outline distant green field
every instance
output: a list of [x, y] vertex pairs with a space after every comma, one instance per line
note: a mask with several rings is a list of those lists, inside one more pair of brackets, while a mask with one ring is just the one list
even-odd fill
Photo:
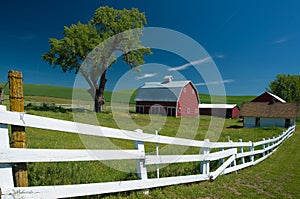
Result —
[[[240, 107], [243, 102], [249, 102], [255, 98], [257, 96], [226, 96], [226, 103], [229, 104], [236, 104]], [[201, 104], [202, 103], [211, 103], [211, 96], [207, 94], [199, 94]], [[215, 102], [213, 103], [224, 103], [221, 98], [222, 97], [214, 96]]]
[[[46, 97], [66, 99], [71, 100], [73, 92], [73, 88], [67, 87], [55, 86], [35, 84], [24, 84], [24, 96], [33, 96]], [[125, 90], [112, 93], [111, 91], [105, 91], [104, 97], [107, 102], [111, 102], [112, 96], [114, 102], [119, 102], [128, 103], [134, 104], [134, 100], [138, 90]], [[255, 96], [227, 96], [226, 99], [228, 104], [237, 104], [241, 106], [242, 102], [248, 102], [255, 98]], [[87, 89], [81, 88], [76, 88], [76, 93], [75, 100], [92, 100], [87, 92]], [[199, 94], [200, 99], [201, 103], [211, 103], [211, 96], [207, 94]], [[224, 103], [223, 101], [219, 100], [217, 96], [214, 98], [217, 100], [216, 103]], [[5, 94], [8, 94], [9, 91], [7, 87], [5, 90]], [[0, 83], [0, 86], [3, 86], [3, 83]], [[46, 101], [46, 98], [42, 99]]]

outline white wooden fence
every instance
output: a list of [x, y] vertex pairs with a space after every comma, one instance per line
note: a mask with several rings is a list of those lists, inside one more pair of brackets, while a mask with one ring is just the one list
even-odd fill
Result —
[[[256, 164], [262, 161], [272, 154], [284, 140], [286, 140], [295, 130], [295, 126], [290, 127], [278, 137], [257, 142], [227, 142], [209, 142], [209, 140], [200, 141], [163, 136], [146, 134], [140, 130], [134, 131], [128, 131], [65, 121], [21, 113], [6, 111], [5, 106], [0, 106], [0, 186], [2, 194], [1, 197], [6, 199], [17, 198], [61, 198], [117, 192], [133, 190], [146, 190], [150, 188], [209, 180], [215, 180], [220, 174], [225, 174], [245, 168]], [[134, 159], [137, 163], [137, 170], [140, 180], [134, 180], [85, 184], [48, 186], [22, 187], [14, 187], [12, 169], [12, 165], [16, 163], [27, 162], [56, 162], [79, 161], [116, 160], [121, 160], [124, 159]], [[91, 150], [25, 149], [10, 148], [8, 130], [7, 125], [14, 125], [67, 132], [88, 135], [131, 140], [135, 141], [135, 150]], [[183, 176], [169, 177], [147, 179], [147, 166], [183, 162], [200, 162], [200, 174]], [[178, 145], [199, 147], [199, 154], [191, 155], [147, 155], [144, 148], [144, 142]], [[211, 172], [210, 161], [220, 161], [220, 166]], [[216, 152], [210, 152], [212, 149], [221, 149]]]

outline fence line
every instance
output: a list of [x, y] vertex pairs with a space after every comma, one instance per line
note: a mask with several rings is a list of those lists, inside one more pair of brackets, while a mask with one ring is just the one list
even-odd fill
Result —
[[[164, 186], [210, 180], [214, 180], [220, 175], [236, 171], [257, 164], [265, 159], [275, 152], [279, 145], [285, 140], [292, 135], [295, 130], [295, 126], [291, 126], [279, 136], [257, 142], [243, 142], [240, 138], [239, 142], [211, 142], [208, 140], [200, 141], [156, 135], [143, 133], [141, 130], [131, 131], [115, 129], [65, 121], [21, 113], [6, 111], [3, 106], [0, 109], [0, 133], [0, 186], [2, 197], [6, 199], [17, 198], [63, 198], [117, 192], [133, 190], [140, 190]], [[77, 161], [118, 160], [124, 160], [127, 159], [136, 160], [137, 164], [137, 172], [140, 180], [134, 180], [85, 184], [48, 186], [26, 187], [15, 187], [12, 174], [12, 165], [16, 163], [31, 162], [54, 162]], [[8, 129], [7, 125], [14, 125], [67, 132], [80, 134], [123, 139], [135, 141], [135, 150], [95, 150], [63, 149], [25, 149], [9, 148], [9, 142]], [[201, 154], [189, 155], [160, 155], [157, 149], [156, 155], [147, 155], [144, 146], [144, 142], [150, 142], [158, 144], [166, 144], [190, 146], [201, 148]], [[182, 163], [184, 162], [200, 162], [200, 174], [183, 176], [169, 177], [159, 177], [159, 164]], [[147, 174], [147, 165], [157, 165], [157, 178], [148, 179]], [[222, 164], [217, 168], [211, 168], [210, 161], [218, 161]], [[221, 149], [212, 153], [211, 149]]]

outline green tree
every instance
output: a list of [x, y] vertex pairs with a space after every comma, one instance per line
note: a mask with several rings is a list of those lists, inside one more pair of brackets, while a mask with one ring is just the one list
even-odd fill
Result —
[[280, 96], [280, 97], [289, 102], [299, 102], [300, 104], [300, 75], [290, 75], [281, 74], [277, 75], [275, 80], [271, 82], [270, 82], [268, 90], [276, 95]]
[[142, 46], [140, 39], [142, 35], [142, 29], [146, 23], [145, 13], [139, 12], [137, 8], [117, 10], [106, 6], [100, 7], [96, 10], [92, 19], [86, 24], [80, 23], [74, 24], [69, 27], [64, 26], [63, 39], [50, 38], [50, 51], [41, 56], [46, 62], [55, 67], [59, 66], [63, 72], [73, 71], [82, 75], [90, 86], [89, 92], [94, 99], [95, 103], [95, 112], [101, 112], [104, 101], [104, 93], [105, 85], [107, 81], [106, 76], [106, 72], [107, 68], [117, 61], [115, 52], [121, 52], [121, 58], [130, 69], [137, 70], [137, 66], [144, 64], [144, 56], [152, 53], [150, 49]]

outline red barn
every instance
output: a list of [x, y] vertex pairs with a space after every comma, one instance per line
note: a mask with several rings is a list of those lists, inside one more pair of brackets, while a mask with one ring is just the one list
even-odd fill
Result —
[[274, 102], [286, 103], [286, 101], [276, 95], [269, 92], [264, 92], [264, 93], [252, 100], [251, 102], [263, 102], [276, 103]]
[[219, 117], [230, 118], [238, 118], [240, 115], [240, 110], [237, 104], [199, 104], [199, 111], [200, 115], [210, 115]]
[[135, 99], [136, 105], [136, 113], [154, 114], [158, 114], [178, 117], [185, 116], [198, 117], [199, 115], [198, 105], [200, 101], [199, 100], [198, 94], [197, 90], [191, 81], [173, 81], [171, 76], [166, 77], [164, 82], [149, 82], [140, 87], [137, 95]]

